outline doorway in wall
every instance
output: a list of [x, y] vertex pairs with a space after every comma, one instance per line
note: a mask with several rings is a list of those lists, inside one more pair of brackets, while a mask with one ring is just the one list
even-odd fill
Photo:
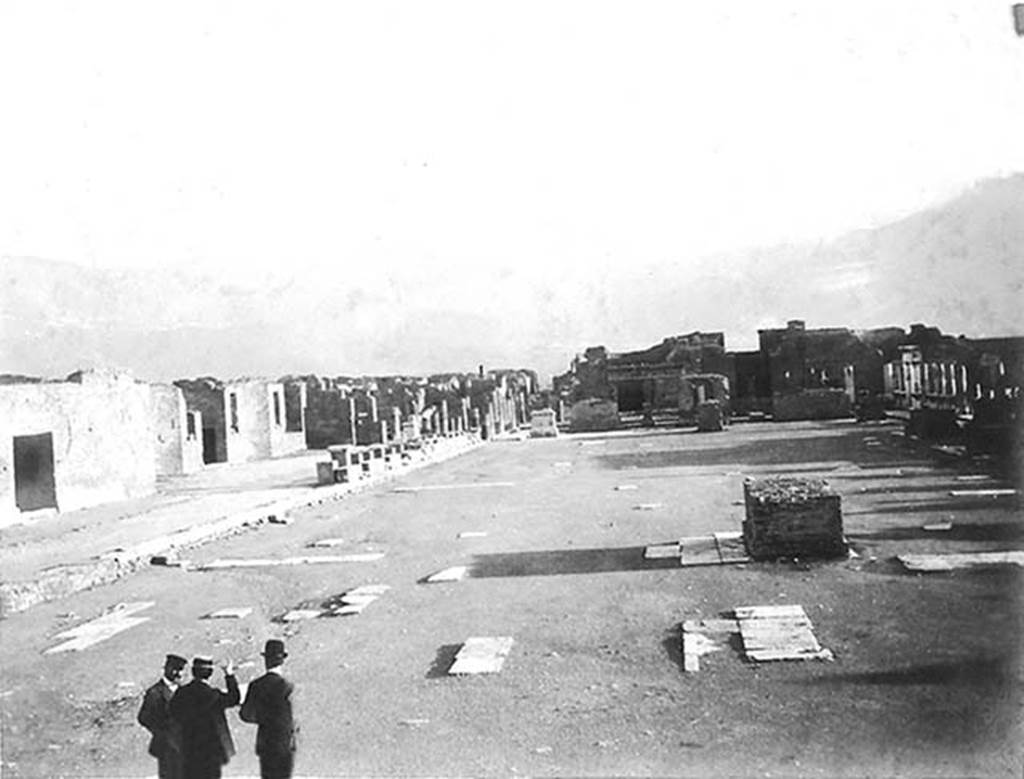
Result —
[[24, 512], [47, 508], [57, 508], [55, 481], [53, 443], [52, 432], [28, 436], [17, 436], [13, 437], [15, 494], [16, 504], [19, 510]]
[[204, 464], [208, 464], [218, 462], [218, 453], [217, 448], [218, 438], [216, 428], [204, 426], [202, 430], [202, 442], [203, 460]]
[[618, 408], [619, 412], [639, 412], [643, 410], [644, 404], [644, 382], [640, 380], [627, 380], [617, 383], [617, 394]]

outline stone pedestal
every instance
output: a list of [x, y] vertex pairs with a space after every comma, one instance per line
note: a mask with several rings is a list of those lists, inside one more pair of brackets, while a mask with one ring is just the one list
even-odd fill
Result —
[[699, 402], [696, 408], [696, 419], [698, 430], [702, 432], [715, 432], [724, 430], [724, 415], [720, 402], [716, 400]]
[[847, 555], [847, 547], [843, 534], [840, 496], [832, 492], [825, 480], [785, 477], [759, 480], [749, 479], [744, 484], [746, 517], [743, 523], [744, 544], [750, 556], [757, 560], [774, 559], [780, 557], [829, 558]]

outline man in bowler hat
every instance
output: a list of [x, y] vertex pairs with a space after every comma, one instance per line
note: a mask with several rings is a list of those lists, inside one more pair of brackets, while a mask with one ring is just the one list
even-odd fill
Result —
[[170, 703], [170, 713], [181, 729], [183, 772], [186, 779], [220, 779], [222, 768], [236, 752], [224, 711], [238, 704], [240, 699], [239, 689], [230, 660], [222, 664], [227, 691], [222, 691], [210, 685], [209, 680], [213, 673], [213, 658], [198, 656], [193, 659], [192, 670], [193, 680], [176, 691]]
[[276, 639], [271, 639], [266, 642], [263, 654], [266, 673], [250, 683], [239, 714], [243, 721], [257, 724], [256, 752], [259, 756], [261, 779], [290, 779], [293, 770], [297, 728], [293, 717], [292, 704], [293, 684], [282, 676], [282, 665], [287, 655], [283, 641]]
[[180, 678], [187, 661], [183, 657], [173, 654], [168, 654], [165, 659], [163, 677], [146, 690], [137, 718], [139, 723], [152, 734], [148, 748], [149, 754], [157, 758], [159, 779], [184, 779], [182, 768], [180, 729], [175, 721], [170, 717], [169, 704], [172, 697], [178, 688]]

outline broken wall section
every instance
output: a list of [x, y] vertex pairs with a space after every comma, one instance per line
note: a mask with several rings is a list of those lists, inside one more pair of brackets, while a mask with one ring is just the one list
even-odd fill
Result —
[[150, 384], [153, 414], [152, 418], [156, 474], [164, 476], [192, 473], [202, 468], [201, 416], [196, 412], [188, 412], [183, 392], [175, 385]]
[[153, 399], [148, 385], [137, 382], [126, 374], [94, 371], [75, 373], [66, 381], [0, 386], [0, 517], [0, 525], [21, 520], [24, 513], [42, 509], [69, 511], [108, 502], [144, 496], [155, 492], [156, 466], [153, 443]]

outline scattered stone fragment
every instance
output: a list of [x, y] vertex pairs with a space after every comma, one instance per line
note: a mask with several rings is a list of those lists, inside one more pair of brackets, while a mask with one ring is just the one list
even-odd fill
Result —
[[369, 603], [369, 600], [357, 603], [344, 603], [330, 610], [330, 614], [333, 616], [346, 616], [360, 614], [366, 607]]
[[182, 567], [184, 562], [169, 555], [156, 555], [150, 558], [150, 564], [155, 566], [178, 567]]
[[45, 650], [44, 654], [51, 654], [69, 651], [80, 651], [149, 620], [149, 617], [134, 617], [130, 615], [154, 606], [155, 601], [120, 603], [98, 618], [57, 634], [56, 638], [69, 639], [60, 644]]
[[711, 619], [691, 620], [685, 620], [682, 626], [683, 631], [707, 633], [734, 633], [739, 632], [739, 624], [737, 619], [717, 618], [709, 618]]
[[956, 554], [913, 554], [901, 555], [897, 558], [909, 571], [920, 572], [942, 572], [978, 566], [1003, 565], [1016, 565], [1024, 567], [1024, 551], [1003, 551], [997, 552], [962, 553]]
[[271, 514], [267, 516], [267, 521], [271, 524], [289, 525], [293, 523], [293, 519], [283, 515]]
[[427, 577], [425, 581], [428, 583], [435, 583], [457, 581], [464, 579], [468, 572], [468, 566], [456, 566], [444, 569]]
[[205, 616], [206, 619], [240, 619], [245, 617], [252, 613], [253, 609], [249, 607], [239, 607], [235, 608], [225, 608], [210, 613]]
[[345, 540], [341, 538], [328, 538], [322, 539], [310, 543], [309, 546], [316, 548], [325, 548], [341, 546], [345, 544]]
[[335, 556], [306, 556], [275, 559], [218, 559], [211, 562], [197, 565], [193, 570], [210, 570], [255, 567], [268, 567], [294, 565], [361, 562], [368, 562], [378, 560], [384, 557], [384, 553], [374, 552]]
[[666, 544], [649, 546], [645, 548], [644, 557], [648, 559], [679, 558], [680, 554], [680, 544], [675, 543], [673, 544]]
[[500, 671], [514, 643], [513, 637], [501, 637], [472, 637], [467, 639], [456, 655], [454, 663], [448, 671], [449, 675], [458, 675], [496, 673]]
[[684, 629], [682, 635], [683, 663], [683, 670], [689, 673], [698, 672], [700, 668], [700, 657], [726, 648], [728, 639], [716, 638], [709, 637], [703, 633], [690, 631]]
[[365, 606], [379, 598], [379, 595], [373, 594], [360, 594], [346, 593], [341, 596], [341, 601], [344, 605]]
[[281, 619], [285, 622], [292, 622], [318, 618], [323, 614], [322, 610], [318, 609], [294, 609], [285, 613]]
[[988, 497], [1009, 496], [1017, 494], [1017, 489], [987, 489], [965, 490], [954, 490], [950, 492], [950, 496], [955, 497]]
[[690, 537], [681, 539], [678, 545], [680, 550], [680, 565], [685, 566], [714, 565], [720, 565], [722, 562], [717, 543], [713, 535]]
[[832, 651], [820, 647], [812, 631], [812, 624], [800, 605], [738, 607], [735, 612], [746, 657], [756, 662], [815, 659], [833, 660]]
[[459, 533], [457, 537], [460, 539], [469, 538], [473, 538], [486, 537], [488, 533], [484, 531], [465, 531]]

